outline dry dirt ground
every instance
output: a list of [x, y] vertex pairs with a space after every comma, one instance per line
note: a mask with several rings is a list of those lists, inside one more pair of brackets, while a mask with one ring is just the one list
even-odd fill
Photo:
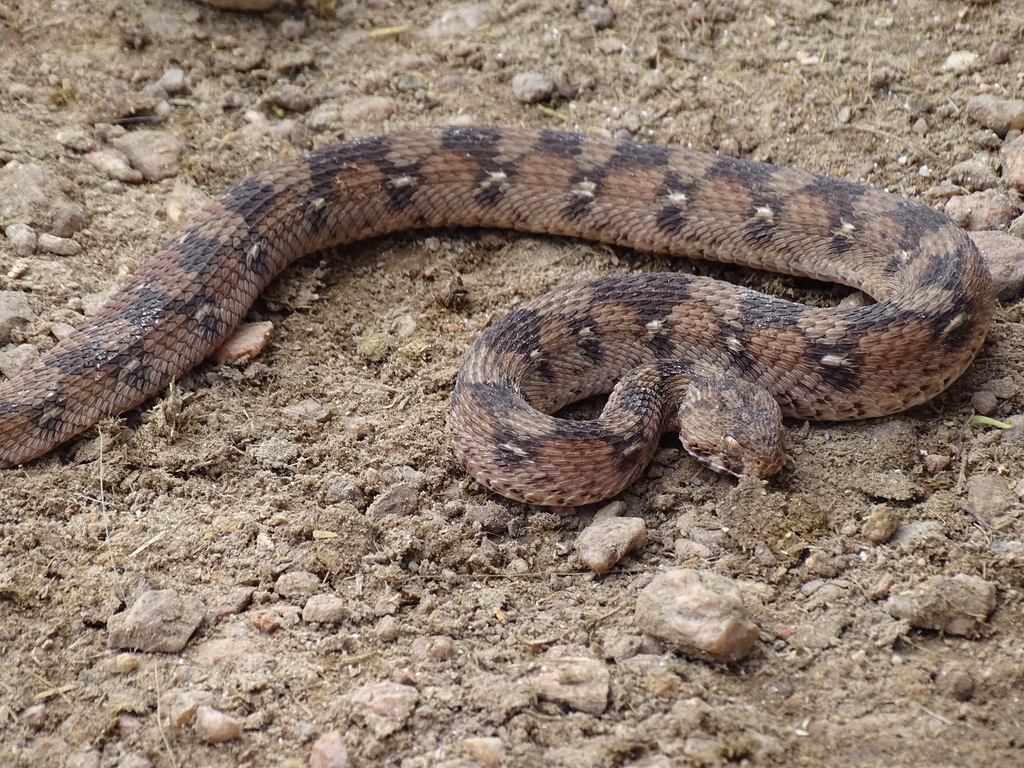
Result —
[[[972, 423], [972, 395], [994, 392], [998, 419], [1023, 413], [1021, 305], [1004, 304], [978, 362], [947, 394], [904, 415], [868, 423], [789, 425], [787, 448], [795, 465], [761, 487], [714, 476], [667, 439], [649, 473], [622, 495], [627, 514], [647, 521], [649, 543], [606, 576], [592, 576], [573, 556], [573, 541], [589, 516], [534, 509], [487, 494], [456, 466], [445, 431], [447, 403], [461, 354], [480, 329], [520, 300], [585, 276], [684, 267], [670, 261], [582, 243], [493, 232], [446, 231], [385, 239], [302, 261], [250, 313], [275, 325], [267, 349], [248, 365], [202, 365], [151, 403], [96, 430], [23, 469], [0, 471], [0, 764], [81, 766], [306, 765], [318, 737], [338, 730], [352, 765], [539, 766], [793, 765], [986, 766], [1024, 764], [1023, 508], [1015, 495], [989, 520], [967, 503], [972, 477], [998, 478], [1011, 490], [1024, 475], [1024, 452], [1016, 434]], [[963, 114], [967, 99], [986, 90], [1020, 98], [1024, 76], [1021, 0], [971, 4], [962, 0], [615, 2], [544, 0], [456, 4], [448, 0], [315, 1], [262, 14], [230, 14], [184, 0], [6, 0], [0, 3], [0, 162], [32, 162], [58, 174], [90, 214], [78, 256], [17, 256], [0, 237], [0, 289], [28, 291], [38, 319], [14, 340], [48, 347], [52, 323], [83, 323], [85, 308], [157, 250], [195, 202], [277, 159], [346, 138], [451, 122], [579, 129], [790, 164], [922, 198], [957, 162], [998, 151], [998, 141]], [[636, 593], [658, 570], [680, 565], [710, 569], [743, 583], [761, 632], [756, 652], [735, 666], [694, 661], [643, 641], [632, 621]], [[975, 638], [914, 629], [885, 612], [885, 598], [936, 576], [978, 575], [997, 587], [996, 608]], [[170, 589], [209, 608], [202, 625], [179, 654], [108, 650], [108, 621], [145, 588]], [[112, 182], [83, 160], [82, 149], [106, 147], [112, 129], [169, 131], [185, 144], [177, 178], [143, 185]], [[610, 687], [605, 705], [584, 711], [544, 699], [530, 683], [547, 659], [565, 655], [597, 659]], [[242, 723], [241, 736], [223, 745], [205, 744], [187, 717], [196, 703], [208, 704]], [[695, 269], [806, 301], [830, 297], [807, 284], [698, 264]], [[509, 81], [519, 72], [547, 73], [559, 88], [540, 106], [517, 101]], [[309, 589], [345, 599], [334, 624], [306, 622], [301, 613]], [[904, 525], [885, 543], [871, 544], [864, 524], [883, 503]], [[412, 692], [370, 714], [356, 693], [383, 681]], [[189, 88], [167, 100], [150, 87], [171, 68], [183, 69]], [[285, 590], [287, 573], [314, 574], [313, 587]], [[401, 504], [371, 505], [395, 485], [405, 490]], [[954, 51], [976, 52], [977, 60], [943, 67]]]

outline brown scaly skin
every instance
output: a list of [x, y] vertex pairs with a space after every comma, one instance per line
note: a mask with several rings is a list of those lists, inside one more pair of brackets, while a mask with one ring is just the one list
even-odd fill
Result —
[[[812, 309], [704, 278], [679, 275], [637, 275], [560, 290], [517, 309], [482, 335], [466, 358], [453, 398], [452, 431], [457, 456], [473, 476], [501, 494], [538, 504], [583, 504], [613, 495], [634, 480], [647, 464], [660, 432], [672, 425], [696, 371], [719, 371], [726, 381], [739, 378], [771, 394], [787, 417], [840, 420], [886, 415], [914, 406], [945, 390], [975, 358], [989, 326], [994, 304], [990, 279], [973, 244], [957, 226], [930, 208], [861, 186], [800, 171], [687, 151], [545, 131], [499, 128], [441, 128], [345, 142], [274, 166], [234, 186], [205, 208], [116, 294], [88, 324], [54, 347], [39, 362], [0, 386], [0, 466], [15, 466], [45, 453], [105, 417], [135, 407], [206, 357], [230, 334], [262, 289], [293, 260], [329, 246], [416, 227], [483, 226], [573, 236], [650, 251], [719, 260], [851, 285], [878, 300], [858, 309]], [[614, 381], [638, 365], [613, 394], [601, 421], [567, 422], [542, 415], [581, 397], [612, 390]]]

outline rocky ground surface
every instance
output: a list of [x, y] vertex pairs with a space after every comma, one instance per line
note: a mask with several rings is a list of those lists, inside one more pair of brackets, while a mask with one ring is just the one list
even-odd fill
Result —
[[460, 3], [443, 0], [310, 0], [246, 15], [178, 0], [8, 0], [0, 8], [0, 373], [8, 375], [65, 336], [214, 193], [275, 160], [337, 141], [417, 126], [495, 124], [573, 129], [804, 167], [917, 198], [972, 229], [1000, 272], [1005, 298], [978, 362], [945, 396], [903, 415], [861, 424], [788, 424], [790, 467], [766, 483], [722, 478], [697, 465], [668, 437], [647, 474], [610, 506], [567, 512], [532, 508], [487, 494], [457, 467], [445, 433], [446, 407], [461, 354], [479, 330], [520, 301], [578, 278], [641, 271], [687, 268], [815, 304], [838, 296], [818, 285], [706, 264], [693, 265], [557, 238], [456, 231], [392, 237], [303, 260], [254, 307], [241, 351], [263, 350], [250, 361], [207, 362], [153, 401], [22, 469], [0, 471], [0, 764], [24, 766], [556, 766], [783, 765], [992, 766], [1024, 763], [1024, 613], [1024, 410], [1019, 259], [1024, 181], [1024, 6], [1019, 0], [863, 2], [724, 0], [694, 3], [560, 0]]

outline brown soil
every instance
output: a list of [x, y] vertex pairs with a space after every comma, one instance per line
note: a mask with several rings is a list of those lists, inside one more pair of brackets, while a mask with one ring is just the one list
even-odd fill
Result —
[[[622, 496], [629, 513], [647, 521], [649, 544], [604, 578], [588, 574], [572, 556], [573, 540], [588, 517], [531, 508], [488, 495], [456, 466], [445, 432], [447, 402], [461, 353], [480, 329], [519, 300], [587, 275], [679, 267], [665, 260], [550, 238], [448, 231], [392, 238], [304, 260], [254, 308], [250, 317], [274, 322], [274, 336], [257, 360], [241, 366], [202, 365], [167, 394], [21, 470], [0, 471], [0, 763], [16, 765], [122, 765], [303, 765], [319, 735], [339, 729], [354, 765], [472, 765], [478, 737], [499, 737], [509, 766], [787, 765], [988, 766], [1024, 764], [1022, 565], [1024, 529], [1017, 500], [993, 522], [966, 504], [971, 478], [997, 475], [1011, 488], [1024, 474], [1021, 442], [972, 421], [971, 395], [986, 388], [998, 396], [997, 418], [1022, 412], [1020, 305], [1004, 306], [978, 362], [948, 394], [907, 414], [870, 423], [790, 425], [787, 447], [795, 466], [764, 485], [739, 484], [704, 471], [668, 440], [649, 473]], [[0, 238], [0, 289], [29, 290], [40, 318], [25, 338], [46, 346], [51, 322], [82, 322], [80, 298], [103, 292], [146, 259], [173, 231], [175, 184], [212, 194], [276, 159], [339, 140], [411, 127], [459, 122], [576, 128], [790, 164], [919, 197], [955, 164], [991, 147], [992, 138], [963, 114], [964, 103], [990, 83], [1021, 93], [1022, 4], [921, 0], [863, 3], [731, 0], [703, 4], [608, 0], [618, 14], [608, 30], [577, 0], [454, 5], [451, 0], [320, 3], [253, 16], [163, 0], [11, 0], [0, 7], [0, 161], [34, 162], [60, 174], [91, 214], [81, 254], [25, 272]], [[659, 569], [682, 564], [711, 569], [746, 583], [762, 638], [755, 654], [736, 666], [715, 665], [664, 652], [664, 664], [653, 667], [631, 618], [637, 590]], [[55, 137], [71, 128], [93, 137], [101, 123], [173, 132], [187, 145], [177, 181], [132, 186], [108, 181]], [[975, 639], [912, 629], [885, 613], [885, 598], [932, 575], [980, 574], [998, 587], [997, 608]], [[209, 615], [180, 655], [108, 651], [106, 622], [146, 585], [200, 597]], [[539, 700], [526, 684], [553, 650], [598, 658], [610, 674], [608, 706], [598, 715]], [[419, 696], [393, 733], [360, 715], [348, 694], [378, 680], [408, 683]], [[333, 627], [301, 620], [302, 599], [278, 594], [277, 578], [294, 570], [316, 574], [320, 591], [345, 597], [348, 615]], [[239, 740], [209, 746], [171, 709], [191, 694], [244, 722]], [[184, 68], [192, 87], [156, 125], [145, 88], [171, 67]], [[540, 108], [516, 101], [509, 80], [527, 70], [550, 74], [564, 92]], [[870, 544], [862, 526], [881, 502], [911, 527], [886, 544]], [[703, 271], [804, 299], [819, 300], [806, 285], [699, 265]], [[397, 483], [416, 492], [388, 515], [366, 509]], [[965, 70], [942, 67], [953, 50], [980, 54]], [[387, 342], [381, 362], [368, 359], [372, 340]], [[1009, 65], [989, 55], [993, 44], [1011, 49]], [[695, 530], [712, 557], [692, 557]], [[928, 453], [950, 458], [947, 467], [924, 465]], [[300, 87], [307, 104], [287, 100], [289, 84]], [[481, 530], [484, 511], [499, 531]], [[389, 99], [366, 109], [365, 95]]]

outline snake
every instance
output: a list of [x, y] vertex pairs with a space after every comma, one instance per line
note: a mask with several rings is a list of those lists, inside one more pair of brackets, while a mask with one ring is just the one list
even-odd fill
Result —
[[[528, 504], [575, 507], [619, 494], [644, 472], [666, 431], [678, 430], [684, 447], [715, 470], [766, 478], [783, 466], [782, 418], [844, 422], [898, 413], [939, 395], [968, 368], [983, 344], [995, 308], [992, 282], [980, 254], [964, 231], [936, 210], [901, 196], [806, 171], [685, 149], [543, 129], [449, 125], [345, 141], [279, 162], [244, 179], [207, 204], [83, 324], [0, 386], [0, 467], [11, 468], [38, 458], [107, 417], [138, 407], [217, 349], [240, 323], [262, 290], [287, 266], [306, 254], [409, 229], [484, 227], [565, 236], [648, 252], [734, 264], [849, 286], [870, 298], [859, 305], [812, 307], [700, 275], [679, 272], [622, 274], [570, 285], [521, 304], [482, 331], [466, 355], [453, 388], [449, 423], [455, 456], [472, 477], [494, 492]], [[585, 420], [558, 417], [568, 404], [600, 394], [609, 395], [600, 415]]]

